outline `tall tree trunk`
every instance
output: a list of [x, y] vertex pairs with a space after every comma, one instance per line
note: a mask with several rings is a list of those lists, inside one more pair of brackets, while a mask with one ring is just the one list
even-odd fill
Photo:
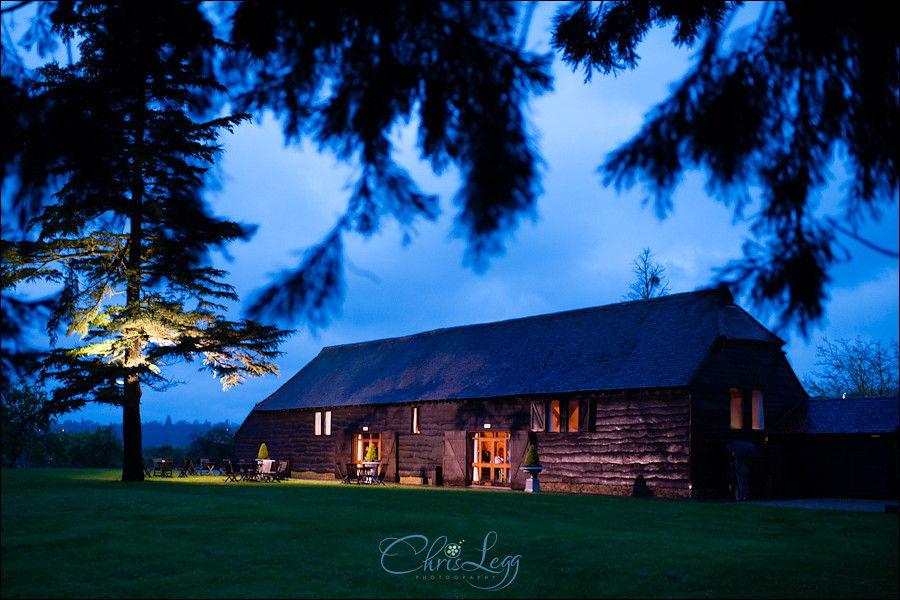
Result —
[[[129, 253], [127, 273], [126, 308], [139, 308], [141, 300], [142, 272], [142, 239], [143, 167], [142, 163], [144, 126], [143, 105], [139, 104], [135, 120], [134, 141], [134, 154], [132, 162], [131, 203]], [[123, 405], [123, 481], [143, 481], [144, 475], [142, 449], [142, 426], [140, 412], [140, 403], [142, 394], [139, 373], [128, 374], [125, 383], [125, 397]], [[125, 362], [127, 367], [134, 368], [140, 366], [142, 359], [141, 337], [139, 331], [129, 350], [126, 351]], [[126, 328], [125, 335], [130, 333]]]
[[144, 481], [144, 468], [142, 452], [142, 427], [140, 409], [141, 391], [139, 377], [135, 375], [130, 375], [125, 386], [126, 399], [123, 405], [123, 462], [122, 481]]

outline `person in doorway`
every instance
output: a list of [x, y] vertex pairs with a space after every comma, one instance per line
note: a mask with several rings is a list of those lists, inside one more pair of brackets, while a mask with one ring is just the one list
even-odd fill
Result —
[[733, 475], [733, 479], [735, 483], [735, 500], [740, 501], [749, 499], [749, 489], [750, 467], [748, 458], [732, 453]]

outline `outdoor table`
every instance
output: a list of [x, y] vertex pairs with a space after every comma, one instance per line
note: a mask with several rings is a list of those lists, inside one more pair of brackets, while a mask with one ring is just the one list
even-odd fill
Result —
[[378, 474], [378, 469], [380, 466], [380, 462], [363, 462], [361, 466], [358, 467], [360, 471], [361, 478], [364, 482], [369, 484], [376, 483]]

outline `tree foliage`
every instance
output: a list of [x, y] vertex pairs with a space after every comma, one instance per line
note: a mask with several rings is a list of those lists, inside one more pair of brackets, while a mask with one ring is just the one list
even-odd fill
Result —
[[51, 433], [50, 428], [55, 419], [44, 407], [48, 399], [45, 392], [33, 383], [21, 381], [13, 385], [3, 385], [2, 390], [2, 432], [0, 436], [2, 443], [2, 466], [26, 466], [42, 463], [47, 440]]
[[[759, 186], [761, 203], [753, 223], [754, 240], [745, 245], [744, 259], [722, 269], [721, 277], [747, 288], [758, 305], [776, 307], [784, 324], [796, 324], [802, 332], [821, 317], [831, 267], [844, 255], [838, 233], [855, 237], [859, 225], [898, 199], [898, 38], [896, 30], [876, 4], [838, 2], [770, 2], [762, 4], [758, 19], [732, 34], [728, 26], [740, 3], [696, 1], [688, 2], [578, 2], [560, 11], [555, 22], [554, 45], [572, 67], [607, 74], [638, 65], [637, 44], [652, 27], [674, 24], [675, 45], [702, 44], [695, 66], [667, 99], [652, 111], [638, 135], [611, 154], [601, 168], [606, 183], [621, 189], [645, 184], [661, 216], [670, 211], [672, 194], [686, 169], [705, 167], [710, 194], [734, 205], [738, 217], [751, 202], [750, 190]], [[836, 155], [850, 174], [840, 219], [816, 215], [818, 195], [828, 183]]]
[[[43, 148], [21, 147], [17, 161], [35, 166], [27, 175], [56, 189], [52, 199], [42, 199], [40, 211], [28, 225], [28, 238], [3, 245], [3, 282], [49, 281], [62, 289], [47, 329], [54, 333], [61, 325], [74, 345], [51, 351], [42, 361], [42, 375], [56, 383], [49, 409], [56, 414], [79, 408], [92, 401], [123, 406], [125, 451], [123, 480], [142, 479], [140, 420], [141, 385], [164, 388], [170, 384], [162, 369], [171, 362], [202, 359], [202, 368], [214, 373], [227, 389], [249, 377], [278, 372], [272, 361], [287, 333], [251, 320], [232, 322], [224, 318], [227, 303], [238, 300], [233, 288], [224, 282], [225, 272], [209, 267], [209, 252], [249, 235], [247, 228], [211, 215], [202, 197], [209, 169], [219, 152], [217, 137], [248, 118], [244, 114], [199, 121], [193, 115], [218, 84], [209, 77], [201, 58], [218, 44], [209, 22], [195, 3], [178, 3], [161, 7], [145, 3], [109, 4], [78, 3], [55, 22], [63, 37], [79, 39], [80, 60], [64, 68], [54, 62], [36, 71], [26, 90], [39, 106], [42, 120], [58, 128], [54, 155], [48, 157]], [[19, 185], [20, 193], [43, 189], [39, 186]]]
[[834, 342], [824, 339], [823, 344], [817, 346], [817, 366], [822, 368], [804, 379], [804, 386], [809, 394], [816, 397], [861, 397], [896, 396], [900, 387], [900, 347], [897, 340], [866, 340], [859, 337], [855, 339], [842, 338]]
[[234, 443], [233, 434], [227, 426], [223, 424], [214, 426], [205, 432], [192, 434], [187, 453], [196, 460], [200, 458], [206, 458], [217, 464], [221, 464], [221, 460], [234, 458]]
[[346, 212], [322, 243], [309, 251], [299, 268], [284, 273], [257, 297], [252, 314], [275, 313], [325, 322], [342, 294], [342, 235], [348, 230], [371, 236], [387, 216], [408, 227], [418, 218], [434, 219], [438, 212], [437, 197], [420, 191], [409, 175], [393, 158], [392, 134], [398, 126], [417, 121], [420, 155], [439, 173], [451, 165], [457, 167], [463, 183], [456, 196], [458, 234], [467, 240], [467, 262], [482, 269], [490, 256], [502, 253], [504, 235], [534, 209], [539, 190], [538, 159], [524, 113], [529, 98], [550, 89], [549, 58], [522, 51], [521, 10], [514, 2], [391, 2], [238, 2], [232, 18], [232, 40], [241, 53], [234, 58], [242, 67], [228, 70], [230, 87], [243, 111], [270, 110], [282, 118], [287, 140], [308, 136], [343, 159], [359, 164], [359, 177], [353, 185]]
[[[313, 326], [325, 324], [338, 307], [343, 294], [343, 238], [350, 230], [370, 236], [388, 216], [410, 229], [417, 218], [435, 219], [438, 211], [437, 197], [421, 191], [406, 171], [393, 160], [395, 131], [410, 122], [418, 122], [419, 149], [437, 173], [454, 166], [464, 181], [455, 201], [459, 206], [457, 233], [468, 240], [467, 261], [477, 269], [484, 268], [489, 257], [503, 252], [503, 237], [523, 216], [532, 214], [539, 191], [538, 157], [526, 119], [527, 100], [550, 89], [549, 58], [522, 50], [531, 8], [512, 2], [469, 3], [447, 2], [316, 3], [248, 2], [211, 3], [201, 15], [200, 3], [147, 4], [134, 41], [152, 34], [185, 51], [194, 73], [216, 76], [228, 89], [202, 85], [187, 90], [195, 107], [214, 111], [227, 104], [258, 115], [270, 111], [282, 119], [289, 142], [308, 137], [360, 168], [344, 214], [321, 243], [309, 250], [298, 268], [286, 271], [255, 297], [251, 316], [286, 316]], [[4, 144], [3, 175], [18, 180], [14, 205], [21, 217], [37, 215], [55, 182], [43, 165], [58, 163], [72, 140], [83, 139], [85, 132], [68, 126], [65, 117], [78, 115], [78, 106], [66, 103], [72, 115], [54, 109], [49, 97], [33, 94], [11, 73], [25, 70], [5, 35], [3, 88], [5, 139], [24, 143]], [[90, 5], [78, 2], [41, 3], [26, 37], [34, 48], [52, 49], [52, 34], [93, 44], [96, 32], [73, 28]], [[222, 45], [209, 36], [212, 21], [232, 43]], [[103, 127], [87, 137], [101, 143], [106, 133]], [[98, 105], [98, 118], [117, 116]], [[125, 71], [107, 74], [110, 84]], [[126, 57], [134, 49], [122, 47]]]
[[91, 431], [68, 432], [64, 431], [54, 433], [49, 448], [49, 455], [44, 463], [52, 466], [67, 467], [73, 466], [89, 468], [113, 468], [122, 467], [124, 458], [123, 441], [111, 425], [97, 427]]
[[[550, 89], [550, 57], [523, 51], [528, 2], [313, 2], [153, 3], [42, 2], [24, 40], [40, 52], [51, 52], [55, 43], [79, 44], [78, 60], [29, 73], [12, 49], [4, 29], [2, 82], [4, 214], [2, 288], [4, 370], [14, 363], [6, 350], [26, 347], [8, 291], [34, 280], [52, 281], [63, 290], [49, 326], [63, 325], [86, 343], [55, 352], [43, 365], [62, 385], [54, 401], [61, 410], [94, 400], [122, 403], [132, 424], [125, 433], [125, 469], [137, 476], [134, 424], [141, 385], [167, 386], [161, 369], [171, 361], [204, 357], [204, 365], [230, 384], [268, 371], [282, 333], [253, 321], [230, 322], [221, 317], [235, 296], [223, 273], [209, 267], [209, 252], [250, 235], [251, 229], [211, 215], [201, 195], [218, 152], [217, 135], [269, 110], [281, 118], [288, 141], [309, 138], [359, 168], [344, 213], [324, 240], [255, 298], [253, 315], [286, 315], [315, 325], [327, 322], [343, 290], [343, 237], [351, 231], [370, 236], [389, 217], [410, 229], [418, 218], [435, 218], [437, 198], [420, 189], [394, 157], [396, 128], [416, 124], [420, 154], [437, 172], [457, 168], [463, 182], [456, 197], [458, 233], [468, 241], [467, 260], [477, 268], [503, 249], [504, 235], [533, 210], [539, 191], [539, 157], [525, 116], [529, 99]], [[756, 243], [747, 245], [745, 259], [722, 271], [722, 277], [748, 286], [757, 301], [781, 307], [785, 319], [805, 327], [820, 316], [830, 267], [841, 257], [838, 233], [853, 235], [857, 226], [897, 198], [898, 36], [880, 8], [865, 3], [766, 3], [755, 23], [732, 36], [729, 27], [737, 2], [573, 3], [557, 15], [554, 44], [571, 66], [606, 75], [638, 66], [637, 45], [651, 27], [674, 25], [673, 43], [702, 48], [696, 65], [670, 97], [650, 114], [643, 130], [602, 165], [606, 183], [623, 188], [646, 182], [661, 214], [668, 212], [681, 172], [698, 165], [708, 170], [710, 191], [745, 211], [754, 185], [763, 190], [754, 226]], [[817, 216], [815, 202], [837, 154], [851, 173], [843, 221]], [[17, 216], [20, 230], [10, 232], [7, 216]], [[235, 106], [240, 114], [221, 116], [224, 106]]]
[[632, 270], [636, 278], [630, 285], [630, 292], [624, 297], [628, 300], [643, 300], [668, 295], [669, 289], [665, 268], [656, 261], [650, 248], [645, 248], [633, 262]]

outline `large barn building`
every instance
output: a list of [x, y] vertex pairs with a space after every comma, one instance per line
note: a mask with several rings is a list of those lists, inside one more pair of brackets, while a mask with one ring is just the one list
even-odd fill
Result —
[[[294, 476], [340, 478], [347, 464], [363, 461], [369, 445], [375, 444], [387, 481], [465, 486], [499, 486], [523, 490], [526, 478], [520, 468], [529, 443], [536, 443], [543, 467], [541, 489], [612, 494], [633, 494], [638, 483], [654, 495], [670, 497], [725, 497], [731, 494], [732, 457], [727, 445], [738, 440], [762, 445], [768, 427], [808, 398], [781, 349], [784, 343], [737, 305], [726, 288], [717, 288], [650, 299], [492, 323], [449, 328], [403, 337], [326, 348], [273, 395], [256, 405], [235, 436], [237, 456], [252, 457], [263, 442], [272, 456], [292, 461]], [[766, 495], [777, 483], [763, 461], [751, 461], [750, 498]]]

